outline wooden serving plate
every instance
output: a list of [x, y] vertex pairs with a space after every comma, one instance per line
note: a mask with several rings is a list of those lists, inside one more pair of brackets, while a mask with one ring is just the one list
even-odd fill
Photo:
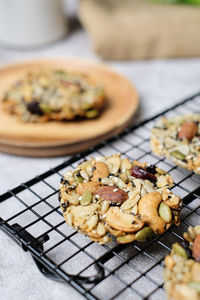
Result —
[[15, 116], [11, 116], [5, 113], [0, 108], [0, 151], [18, 155], [41, 157], [66, 155], [82, 151], [122, 131], [129, 123], [138, 106], [138, 96], [136, 90], [128, 80], [122, 76], [112, 71], [102, 64], [98, 64], [80, 60], [58, 59], [48, 60], [38, 60], [8, 65], [0, 68], [0, 98], [11, 84], [21, 78], [27, 71], [40, 68], [56, 68], [82, 72], [87, 73], [95, 78], [104, 85], [106, 93], [107, 103], [102, 113], [98, 118], [90, 120], [81, 120], [62, 122], [57, 122], [53, 121], [46, 123], [21, 123]]

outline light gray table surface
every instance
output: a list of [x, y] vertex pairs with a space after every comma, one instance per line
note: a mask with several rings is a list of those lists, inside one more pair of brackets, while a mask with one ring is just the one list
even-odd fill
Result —
[[[136, 87], [140, 95], [140, 107], [134, 121], [135, 123], [143, 119], [151, 116], [186, 97], [200, 91], [200, 59], [194, 58], [195, 59], [134, 61], [122, 62], [107, 62], [108, 65], [118, 72], [126, 76]], [[82, 297], [70, 286], [45, 279], [39, 272], [28, 254], [24, 252], [4, 234], [0, 231], [0, 300], [39, 300], [82, 299]], [[92, 51], [90, 40], [86, 34], [80, 27], [63, 40], [39, 50], [25, 51], [8, 50], [4, 48], [0, 48], [0, 63], [1, 65], [21, 60], [38, 57], [79, 57], [88, 59], [94, 61], [101, 61]], [[66, 157], [42, 159], [38, 158], [27, 158], [14, 156], [0, 153], [0, 194], [11, 188], [47, 170], [63, 161]]]

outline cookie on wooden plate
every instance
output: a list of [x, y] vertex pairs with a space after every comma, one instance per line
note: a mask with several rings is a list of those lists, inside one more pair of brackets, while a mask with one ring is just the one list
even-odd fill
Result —
[[1, 103], [4, 110], [10, 114], [17, 115], [21, 121], [28, 122], [45, 122], [51, 120], [61, 121], [62, 120], [71, 120], [77, 117], [93, 118], [97, 116], [104, 103], [105, 97], [103, 87], [98, 84], [95, 80], [87, 75], [81, 73], [62, 70], [47, 69], [49, 70], [45, 70], [31, 71], [9, 88], [3, 97]]
[[179, 300], [200, 300], [200, 225], [195, 227], [189, 226], [188, 231], [183, 234], [184, 240], [176, 243], [172, 245], [172, 250], [170, 254], [165, 257], [165, 266], [164, 274], [165, 288], [167, 295], [168, 299]]
[[200, 174], [200, 115], [196, 114], [192, 114], [190, 115], [186, 115], [174, 117], [169, 119], [163, 117], [156, 125], [152, 131], [151, 141], [151, 145], [152, 149], [155, 154], [165, 156], [168, 158], [172, 159], [175, 164], [199, 174]]
[[61, 180], [59, 198], [62, 211], [67, 224], [90, 237], [94, 241], [101, 243], [106, 243], [110, 241], [112, 236], [117, 237], [117, 243], [128, 243], [134, 241], [145, 241], [154, 234], [161, 234], [169, 228], [172, 223], [179, 224], [179, 214], [182, 206], [182, 202], [180, 198], [172, 193], [169, 188], [173, 186], [173, 178], [166, 172], [153, 165], [136, 161], [131, 162], [128, 158], [123, 158], [118, 154], [111, 155], [113, 156], [93, 158], [78, 165], [74, 171], [69, 170]]

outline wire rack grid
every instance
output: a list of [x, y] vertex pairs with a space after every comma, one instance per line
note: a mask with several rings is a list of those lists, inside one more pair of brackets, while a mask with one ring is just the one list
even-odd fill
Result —
[[[200, 176], [176, 166], [166, 159], [155, 156], [151, 151], [149, 141], [151, 129], [159, 118], [164, 114], [169, 117], [179, 114], [192, 113], [200, 113], [200, 94], [185, 100], [162, 113], [134, 127], [126, 129], [123, 133], [108, 140], [96, 146], [81, 154], [76, 155], [54, 168], [7, 192], [0, 196], [0, 228], [26, 250], [30, 252], [38, 268], [46, 277], [67, 282], [87, 299], [102, 299], [106, 300], [117, 299], [160, 299], [165, 296], [162, 276], [164, 256], [169, 252], [172, 243], [182, 239], [182, 234], [188, 226], [200, 224]], [[119, 152], [124, 156], [157, 165], [170, 173], [174, 179], [173, 192], [183, 198], [184, 205], [181, 214], [181, 224], [177, 227], [173, 226], [162, 235], [147, 242], [119, 245], [114, 242], [103, 246], [91, 241], [86, 237], [78, 233], [66, 224], [62, 216], [58, 200], [59, 182], [67, 168], [75, 168], [78, 163], [92, 156], [110, 155]]]

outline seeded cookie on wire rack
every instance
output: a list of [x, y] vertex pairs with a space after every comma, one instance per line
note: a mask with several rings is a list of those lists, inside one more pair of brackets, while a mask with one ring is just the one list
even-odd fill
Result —
[[173, 244], [171, 253], [165, 257], [165, 267], [164, 274], [165, 288], [167, 295], [168, 299], [179, 300], [200, 300], [200, 225], [195, 227], [189, 226], [188, 231], [183, 234], [184, 239], [182, 242]]
[[127, 157], [122, 159], [120, 155], [116, 154], [108, 157], [103, 157], [93, 158], [78, 165], [74, 171], [68, 170], [61, 182], [60, 193], [60, 203], [63, 214], [67, 224], [90, 237], [94, 241], [104, 244], [110, 241], [112, 236], [117, 237], [117, 243], [128, 243], [134, 241], [144, 241], [156, 234], [161, 234], [170, 227], [172, 223], [179, 224], [179, 216], [182, 205], [180, 197], [174, 195], [169, 188], [173, 186], [173, 179], [168, 173], [155, 166], [135, 161], [131, 162]]
[[175, 164], [187, 169], [194, 171], [196, 173], [200, 174], [200, 115], [196, 114], [187, 115], [174, 117], [170, 119], [162, 118], [155, 126], [152, 131], [151, 142], [151, 146], [154, 153], [158, 155], [163, 155], [168, 158], [172, 159]]
[[95, 80], [87, 75], [76, 72], [72, 72], [61, 70], [56, 70], [51, 69], [45, 70], [32, 71], [26, 74], [25, 77], [17, 82], [7, 91], [2, 99], [1, 103], [3, 110], [10, 114], [17, 115], [20, 120], [26, 122], [45, 122], [51, 120], [55, 120], [59, 121], [64, 120], [71, 120], [77, 117], [93, 118], [97, 116], [104, 103], [105, 99], [104, 91], [103, 87], [96, 83]]

